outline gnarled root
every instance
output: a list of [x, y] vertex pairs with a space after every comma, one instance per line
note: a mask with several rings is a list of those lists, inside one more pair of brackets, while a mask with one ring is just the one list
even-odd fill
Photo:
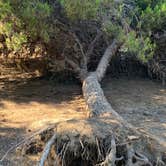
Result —
[[129, 145], [128, 148], [128, 157], [127, 164], [125, 165], [130, 166], [134, 166], [147, 165], [152, 166], [152, 164], [146, 156], [140, 153], [134, 151], [134, 148], [133, 150], [132, 146]]
[[115, 140], [113, 136], [111, 142], [111, 149], [110, 153], [106, 156], [106, 159], [101, 163], [96, 165], [99, 166], [104, 166], [108, 165], [115, 166], [116, 165], [116, 161], [119, 161], [123, 159], [125, 157], [122, 156], [118, 158], [116, 156], [117, 153]]
[[56, 134], [55, 133], [47, 143], [45, 147], [41, 158], [39, 164], [39, 166], [44, 166], [45, 162], [46, 161], [51, 149], [52, 145], [53, 145], [56, 138]]
[[115, 121], [109, 119], [103, 118], [98, 119], [94, 119], [76, 121], [78, 120], [72, 120], [58, 124], [55, 133], [51, 133], [52, 135], [51, 137], [44, 146], [45, 147], [42, 153], [41, 158], [38, 162], [38, 166], [49, 165], [58, 165], [73, 166], [77, 165], [82, 166], [100, 165], [105, 166], [113, 166], [117, 165], [119, 166], [123, 165], [130, 166], [141, 166], [145, 165], [149, 166], [153, 165], [164, 166], [164, 157], [166, 157], [166, 154], [164, 150], [156, 141], [151, 138], [147, 136], [142, 136], [138, 135], [131, 130], [123, 126], [121, 126]]

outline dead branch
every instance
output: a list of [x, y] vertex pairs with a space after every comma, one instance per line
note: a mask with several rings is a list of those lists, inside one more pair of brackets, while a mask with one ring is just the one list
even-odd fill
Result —
[[80, 74], [81, 73], [81, 69], [78, 64], [75, 63], [75, 62], [70, 59], [66, 57], [65, 58], [65, 63], [66, 61], [68, 65], [69, 64], [77, 74]]
[[73, 36], [79, 47], [82, 55], [82, 59], [81, 57], [82, 61], [81, 68], [82, 68], [87, 71], [87, 58], [85, 53], [84, 52], [83, 47], [79, 39], [75, 33], [74, 32], [70, 32], [71, 35]]
[[90, 56], [93, 52], [96, 42], [99, 40], [102, 35], [102, 33], [103, 32], [99, 31], [94, 39], [91, 43], [88, 48], [88, 51], [86, 53], [87, 61], [89, 61], [90, 57]]

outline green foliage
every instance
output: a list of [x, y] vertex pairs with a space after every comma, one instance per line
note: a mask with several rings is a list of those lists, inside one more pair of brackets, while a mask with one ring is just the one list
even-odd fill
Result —
[[7, 17], [12, 14], [12, 9], [9, 3], [8, 2], [4, 2], [1, 0], [0, 1], [0, 20], [2, 20], [6, 18]]
[[22, 44], [26, 43], [28, 41], [33, 41], [39, 39], [43, 40], [44, 42], [48, 42], [49, 40], [49, 32], [51, 31], [51, 27], [48, 22], [47, 20], [50, 15], [51, 11], [51, 7], [46, 3], [43, 3], [38, 0], [14, 0], [16, 1], [10, 0], [0, 0], [0, 34], [4, 35], [6, 39], [6, 44], [8, 48], [8, 49], [12, 50], [17, 51], [21, 48]]
[[49, 29], [50, 25], [47, 23], [47, 19], [49, 16], [51, 12], [51, 10], [50, 6], [46, 3], [41, 3], [40, 1], [33, 0], [29, 1], [25, 1], [23, 4], [23, 6], [24, 7], [20, 6], [21, 10], [19, 11], [18, 16], [26, 26], [26, 30], [29, 36], [33, 39], [37, 38], [38, 37], [42, 38], [45, 42], [48, 42], [49, 40]]
[[[85, 1], [79, 0], [60, 0], [60, 1], [66, 12], [67, 16], [73, 20], [77, 20], [94, 19], [101, 23], [103, 31], [107, 34], [107, 36], [111, 38], [116, 38], [120, 42], [124, 42], [125, 51], [126, 50], [132, 53], [138, 57], [141, 61], [146, 62], [153, 56], [155, 45], [151, 41], [149, 35], [145, 34], [140, 34], [140, 32], [135, 31], [137, 25], [142, 25], [142, 21], [147, 19], [153, 22], [153, 17], [149, 18], [155, 10], [155, 15], [155, 19], [161, 17], [162, 12], [162, 16], [165, 11], [165, 8], [163, 4], [158, 6], [156, 5], [154, 0], [142, 0], [144, 1], [135, 0], [134, 6], [130, 5], [131, 1], [124, 0], [124, 1], [101, 0], [83, 0]], [[142, 13], [141, 22], [137, 17], [138, 11]], [[161, 22], [157, 23], [161, 25]], [[132, 31], [130, 30], [132, 26]]]
[[116, 38], [118, 41], [123, 42], [125, 39], [125, 32], [123, 28], [122, 27], [122, 26], [116, 24], [110, 21], [108, 22], [104, 25], [103, 24], [103, 29], [109, 37], [114, 38]]
[[[133, 0], [126, 0], [120, 1], [116, 0], [59, 0], [66, 14], [72, 21], [81, 20], [95, 20], [108, 37], [115, 38], [121, 42], [125, 42], [124, 47], [130, 52], [137, 54], [138, 58], [144, 62], [145, 62], [152, 57], [155, 47], [151, 40], [151, 33], [157, 29], [161, 29], [166, 26], [166, 0]], [[6, 42], [8, 49], [17, 51], [21, 48], [22, 44], [30, 41], [41, 40], [45, 42], [45, 43], [49, 42], [50, 36], [53, 29], [50, 22], [48, 20], [49, 16], [51, 15], [52, 9], [48, 3], [37, 0], [0, 0], [0, 34], [3, 34], [5, 36]]]
[[79, 19], [85, 20], [86, 19], [96, 19], [97, 13], [98, 10], [101, 2], [101, 0], [60, 0], [60, 1], [62, 5], [65, 9], [66, 13], [68, 17], [74, 20]]
[[8, 49], [12, 49], [16, 51], [21, 48], [22, 44], [27, 42], [27, 36], [24, 34], [20, 33], [16, 33], [12, 35], [11, 38], [6, 38], [6, 44], [8, 48]]
[[155, 5], [158, 5], [166, 2], [165, 0], [135, 0], [135, 3], [138, 8], [143, 11], [146, 10], [147, 7], [149, 7], [153, 9], [157, 6]]
[[[144, 63], [145, 63], [150, 59], [153, 57], [154, 52], [155, 48], [155, 44], [151, 41], [149, 34], [136, 31], [137, 25], [142, 24], [142, 22], [137, 17], [137, 5], [133, 8], [128, 7], [127, 4], [120, 3], [117, 5], [119, 6], [115, 5], [111, 9], [113, 13], [111, 14], [109, 19], [104, 23], [103, 28], [107, 35], [111, 37], [111, 38], [115, 38], [120, 42], [124, 42], [123, 48], [121, 51], [125, 52], [129, 52], [133, 55], [136, 55], [137, 58]], [[137, 18], [137, 23], [135, 22], [136, 20]], [[127, 5], [127, 10], [126, 8]]]
[[[154, 56], [154, 52], [158, 46], [155, 44], [155, 40], [153, 38], [153, 45], [152, 42], [152, 36], [157, 32], [164, 32], [165, 29], [166, 31], [166, 0], [141, 0], [143, 1], [136, 0], [136, 2], [138, 10], [138, 14], [140, 14], [139, 20], [140, 20], [137, 26], [138, 28], [139, 26], [139, 34], [144, 37], [143, 42], [144, 43], [143, 47], [140, 47], [141, 49], [139, 56], [143, 61], [146, 61]], [[144, 57], [143, 55], [144, 53]], [[147, 54], [148, 53], [150, 54]]]
[[159, 2], [153, 7], [150, 6], [150, 5], [143, 11], [142, 12], [141, 18], [142, 22], [142, 26], [143, 30], [149, 31], [158, 29], [162, 29], [162, 27], [166, 25], [166, 0], [162, 2], [163, 3]]
[[136, 37], [136, 33], [133, 31], [131, 31], [131, 32], [127, 34], [125, 42], [124, 47], [126, 47], [126, 49], [124, 49], [131, 53], [137, 56], [138, 59], [145, 63], [150, 59], [153, 57], [154, 50], [155, 48], [155, 44], [152, 43], [149, 37], [143, 37], [145, 38], [141, 37]]

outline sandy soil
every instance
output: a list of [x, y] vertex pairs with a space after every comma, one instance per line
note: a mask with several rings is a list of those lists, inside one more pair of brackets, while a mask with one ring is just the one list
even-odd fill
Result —
[[[0, 86], [0, 159], [8, 149], [36, 131], [44, 127], [54, 123], [71, 119], [81, 119], [86, 117], [85, 104], [81, 94], [81, 89], [80, 85], [74, 84], [63, 85], [50, 83], [49, 81], [43, 80], [34, 80], [36, 81], [6, 83], [1, 81]], [[135, 79], [129, 80], [125, 78], [117, 79], [106, 78], [102, 85], [106, 96], [111, 103], [114, 109], [126, 119], [138, 128], [153, 135], [166, 147], [166, 89], [159, 84], [149, 80]], [[13, 165], [9, 155], [5, 162], [2, 164], [7, 165]]]
[[124, 118], [138, 128], [138, 129], [153, 135], [162, 145], [166, 147], [166, 88], [162, 86], [158, 83], [150, 81], [151, 80], [135, 79], [130, 80], [123, 78], [125, 79], [110, 80], [112, 79], [106, 79], [103, 85], [103, 88], [106, 96], [112, 105], [113, 108]]

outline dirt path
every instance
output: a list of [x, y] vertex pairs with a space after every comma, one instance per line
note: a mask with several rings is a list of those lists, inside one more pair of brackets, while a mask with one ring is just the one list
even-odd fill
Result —
[[[62, 121], [68, 120], [73, 118], [78, 119], [85, 118], [86, 116], [85, 105], [81, 95], [81, 89], [79, 85], [68, 85], [52, 84], [48, 81], [44, 80], [38, 80], [34, 81], [8, 84], [3, 82], [0, 83], [0, 159], [7, 150], [28, 135], [31, 135], [35, 131], [47, 125]], [[103, 88], [108, 99], [112, 104], [113, 108], [127, 120], [140, 129], [141, 129], [152, 134], [166, 146], [166, 89], [159, 84], [151, 81], [138, 79], [128, 80], [124, 78], [122, 79], [104, 79]], [[4, 165], [12, 165], [12, 162], [9, 156]]]

